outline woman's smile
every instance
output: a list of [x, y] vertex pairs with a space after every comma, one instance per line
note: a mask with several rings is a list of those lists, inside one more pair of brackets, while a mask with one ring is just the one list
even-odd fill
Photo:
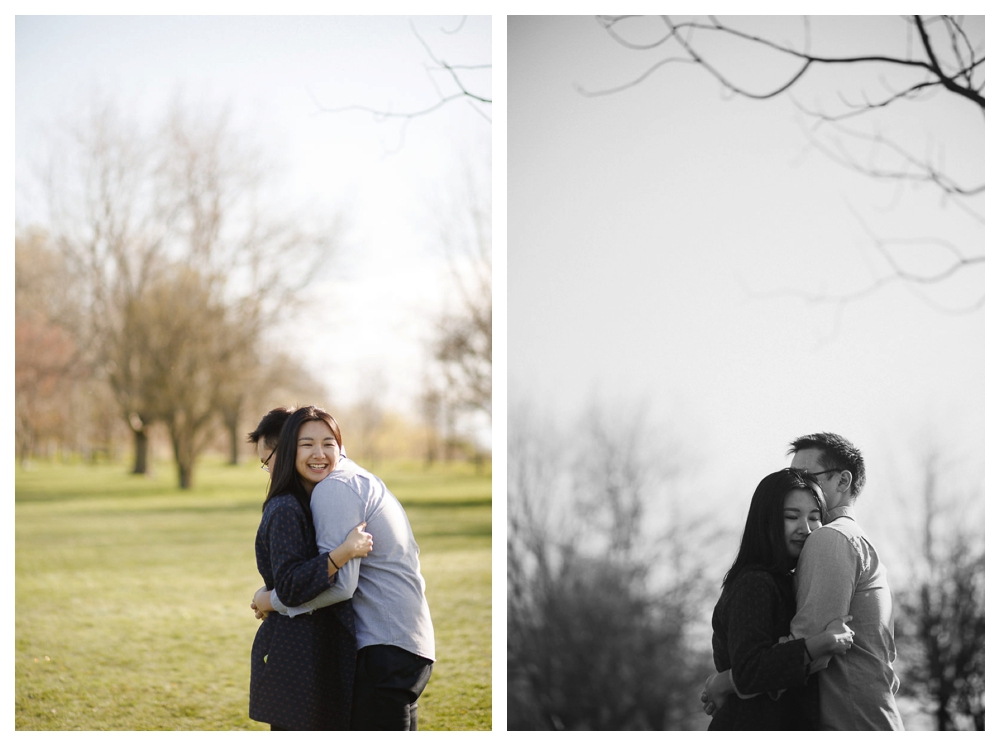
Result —
[[339, 452], [339, 446], [332, 431], [326, 423], [321, 420], [305, 422], [300, 429], [298, 440], [296, 458], [296, 469], [309, 493], [313, 486], [324, 479], [336, 468]]

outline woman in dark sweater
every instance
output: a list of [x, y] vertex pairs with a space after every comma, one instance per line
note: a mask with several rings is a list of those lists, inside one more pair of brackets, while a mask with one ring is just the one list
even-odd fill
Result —
[[763, 478], [753, 495], [736, 559], [724, 579], [722, 592], [712, 618], [714, 664], [720, 673], [729, 670], [737, 695], [730, 695], [714, 715], [709, 730], [809, 730], [818, 727], [818, 702], [815, 681], [808, 683], [809, 661], [824, 654], [845, 654], [853, 634], [842, 620], [834, 620], [824, 631], [812, 637], [779, 644], [788, 634], [795, 611], [794, 569], [807, 536], [821, 525], [826, 503], [816, 479], [802, 470], [784, 469]]
[[[266, 467], [273, 461], [273, 474], [256, 539], [257, 566], [268, 590], [277, 589], [280, 597], [292, 605], [304, 604], [330, 586], [339, 568], [353, 557], [365, 557], [372, 548], [372, 536], [364, 531], [364, 524], [353, 529], [343, 543], [330, 553], [318, 553], [309, 503], [313, 487], [332, 471], [341, 446], [339, 428], [331, 416], [321, 409], [310, 407], [297, 410], [286, 421], [274, 451], [263, 462]], [[271, 724], [273, 730], [348, 730], [350, 725], [351, 699], [357, 650], [354, 614], [350, 599], [297, 617], [265, 613], [252, 647], [249, 718]]]

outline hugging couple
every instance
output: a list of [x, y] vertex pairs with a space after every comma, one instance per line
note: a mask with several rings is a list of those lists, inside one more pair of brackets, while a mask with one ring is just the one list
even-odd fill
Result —
[[417, 730], [417, 701], [430, 677], [435, 654], [433, 629], [418, 559], [419, 551], [404, 509], [381, 480], [346, 457], [338, 422], [320, 407], [308, 406], [296, 409], [276, 408], [267, 413], [247, 439], [254, 445], [270, 481], [255, 544], [257, 566], [265, 585], [255, 593], [251, 606], [261, 623], [252, 646], [249, 716], [278, 730]]
[[737, 556], [726, 575], [712, 619], [714, 663], [718, 672], [709, 678], [701, 696], [704, 711], [713, 718], [709, 730], [904, 730], [894, 697], [900, 683], [891, 666], [895, 658], [891, 595], [885, 566], [856, 519], [855, 506], [867, 478], [862, 453], [846, 439], [833, 433], [818, 433], [799, 438], [790, 444], [791, 466], [763, 478], [752, 497]]

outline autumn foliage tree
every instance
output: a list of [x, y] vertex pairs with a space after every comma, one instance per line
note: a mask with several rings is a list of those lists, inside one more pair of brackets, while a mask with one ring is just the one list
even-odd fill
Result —
[[15, 236], [14, 269], [15, 288], [14, 349], [15, 407], [15, 434], [18, 460], [25, 465], [41, 439], [52, 437], [64, 442], [66, 434], [73, 426], [69, 413], [72, 389], [85, 371], [84, 358], [68, 325], [77, 311], [73, 304], [73, 282], [50, 245], [46, 235], [38, 232], [27, 232]]

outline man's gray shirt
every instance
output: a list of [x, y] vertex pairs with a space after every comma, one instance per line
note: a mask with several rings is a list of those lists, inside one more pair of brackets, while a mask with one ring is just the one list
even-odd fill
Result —
[[892, 603], [887, 572], [874, 547], [856, 521], [853, 507], [841, 506], [828, 511], [827, 524], [813, 532], [806, 541], [796, 568], [797, 612], [791, 623], [792, 636], [806, 638], [823, 630], [829, 622], [848, 614], [854, 618], [847, 624], [855, 632], [852, 648], [844, 655], [819, 658], [810, 670], [822, 669], [819, 673], [821, 728], [827, 730], [904, 730], [894, 697], [900, 683], [892, 668], [895, 656]]
[[303, 606], [287, 608], [272, 590], [271, 602], [276, 611], [294, 616], [352, 598], [356, 617], [358, 648], [379, 644], [396, 646], [428, 659], [435, 660], [434, 634], [418, 558], [419, 550], [402, 506], [380, 479], [346, 457], [341, 457], [335, 470], [314, 488], [310, 502], [319, 550], [328, 553], [341, 544], [354, 527], [366, 521], [365, 531], [373, 535], [373, 551], [365, 558], [350, 559], [335, 575], [330, 588]]

